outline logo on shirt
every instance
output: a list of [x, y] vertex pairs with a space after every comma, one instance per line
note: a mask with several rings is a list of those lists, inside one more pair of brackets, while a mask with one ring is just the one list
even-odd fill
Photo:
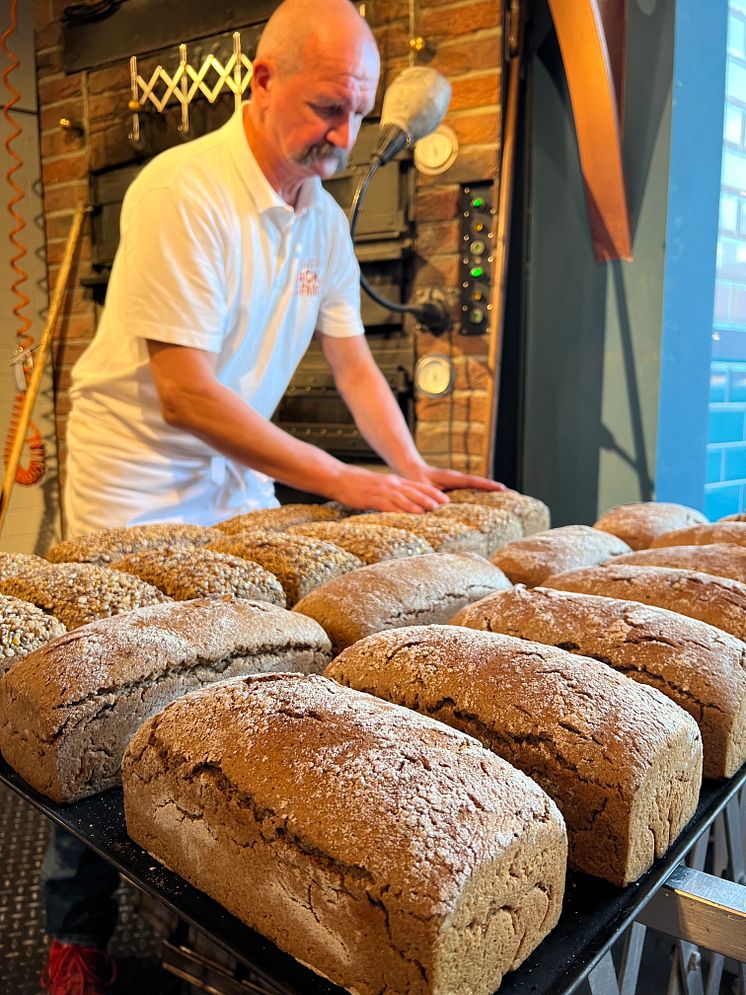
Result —
[[320, 279], [318, 271], [319, 263], [317, 259], [301, 260], [298, 276], [294, 288], [294, 293], [303, 296], [317, 296], [320, 292]]

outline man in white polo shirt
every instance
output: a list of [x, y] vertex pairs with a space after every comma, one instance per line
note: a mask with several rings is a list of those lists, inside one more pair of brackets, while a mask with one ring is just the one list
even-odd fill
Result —
[[[255, 58], [251, 102], [215, 133], [166, 152], [145, 167], [128, 192], [123, 206], [120, 243], [97, 336], [74, 369], [65, 506], [69, 532], [166, 520], [210, 524], [237, 513], [275, 504], [273, 479], [361, 508], [423, 512], [447, 500], [440, 488], [470, 486], [501, 487], [480, 478], [428, 466], [418, 454], [398, 406], [367, 347], [359, 314], [359, 273], [344, 215], [319, 182], [343, 168], [364, 116], [374, 107], [380, 59], [371, 33], [349, 0], [285, 0], [268, 22]], [[68, 834], [56, 829], [41, 869], [49, 932], [53, 940], [42, 984], [55, 995], [111, 991], [115, 970], [104, 949], [116, 921], [115, 870]], [[269, 420], [315, 331], [340, 391], [362, 433], [393, 471], [383, 475], [345, 464], [279, 430]]]

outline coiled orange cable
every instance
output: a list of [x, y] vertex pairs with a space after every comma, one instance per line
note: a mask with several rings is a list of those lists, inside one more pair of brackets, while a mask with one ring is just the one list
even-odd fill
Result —
[[[9, 238], [16, 252], [11, 259], [11, 266], [17, 277], [10, 286], [16, 300], [12, 310], [18, 321], [17, 335], [20, 349], [28, 349], [35, 342], [29, 331], [32, 324], [25, 311], [31, 301], [21, 288], [28, 279], [28, 273], [19, 265], [28, 252], [19, 238], [27, 223], [15, 208], [24, 198], [24, 191], [15, 181], [15, 173], [22, 167], [23, 161], [13, 147], [13, 143], [22, 132], [11, 112], [13, 107], [21, 98], [10, 79], [10, 75], [20, 64], [18, 57], [9, 47], [8, 40], [17, 27], [17, 0], [11, 0], [9, 26], [0, 38], [0, 46], [7, 56], [9, 63], [2, 74], [3, 83], [12, 96], [3, 106], [3, 114], [12, 132], [4, 143], [9, 156], [14, 162], [5, 176], [14, 193], [6, 207], [14, 222]], [[28, 466], [19, 466], [16, 475], [16, 483], [23, 485], [34, 485], [44, 476], [46, 465], [46, 450], [40, 431], [34, 423], [30, 421], [26, 441], [29, 452]], [[8, 464], [24, 401], [24, 392], [18, 391], [14, 402], [4, 454]]]

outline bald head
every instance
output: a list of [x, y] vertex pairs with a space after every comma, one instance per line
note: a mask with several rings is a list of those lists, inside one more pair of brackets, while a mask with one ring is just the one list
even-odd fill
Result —
[[341, 46], [372, 50], [377, 54], [376, 42], [369, 27], [350, 0], [284, 0], [268, 20], [257, 47], [256, 60], [272, 60], [280, 73], [302, 72], [309, 61], [327, 52], [333, 52]]

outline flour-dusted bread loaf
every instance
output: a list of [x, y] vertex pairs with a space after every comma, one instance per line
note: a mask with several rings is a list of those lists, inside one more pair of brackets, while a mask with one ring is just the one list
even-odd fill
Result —
[[435, 552], [470, 552], [486, 556], [487, 544], [481, 531], [454, 519], [437, 518], [423, 514], [414, 514], [394, 512], [375, 512], [355, 516], [353, 520], [356, 524], [380, 525], [404, 530], [426, 540]]
[[419, 536], [401, 529], [377, 525], [357, 524], [354, 519], [338, 522], [323, 522], [309, 523], [292, 526], [287, 530], [288, 534], [298, 534], [317, 539], [329, 541], [353, 554], [364, 564], [376, 563], [386, 560], [432, 553], [433, 549], [427, 541]]
[[346, 517], [341, 509], [324, 504], [304, 504], [296, 503], [273, 508], [259, 509], [230, 518], [217, 524], [216, 528], [229, 534], [234, 534], [255, 529], [266, 529], [283, 531], [289, 526], [303, 523], [336, 521]]
[[331, 657], [329, 643], [321, 628], [311, 620], [269, 604], [230, 597], [212, 598], [142, 608], [121, 616], [93, 623], [59, 638], [17, 663], [0, 682], [0, 750], [8, 763], [37, 790], [58, 802], [72, 801], [103, 791], [119, 782], [121, 756], [129, 738], [147, 717], [162, 708], [165, 704], [205, 684], [244, 674], [280, 670], [321, 671]]
[[583, 525], [570, 525], [534, 534], [507, 544], [500, 549], [491, 557], [491, 561], [501, 569], [513, 583], [522, 583], [530, 587], [540, 585], [549, 575], [571, 569], [599, 564], [630, 550], [626, 543], [614, 536]]
[[404, 625], [422, 625], [447, 621], [456, 611], [494, 591], [509, 587], [510, 583], [501, 571], [482, 557], [468, 553], [434, 553], [429, 555], [374, 564], [320, 586], [300, 601], [293, 610], [315, 619], [329, 635], [335, 653], [369, 634]]
[[539, 588], [529, 589], [521, 585], [490, 595], [457, 613], [451, 623], [543, 643], [598, 660], [640, 682], [656, 688], [691, 714], [699, 726], [703, 741], [705, 778], [731, 777], [746, 759], [746, 644], [710, 625], [664, 609], [611, 598]]
[[695, 812], [703, 772], [701, 735], [692, 717], [653, 688], [637, 683], [599, 662], [552, 647], [502, 635], [450, 626], [435, 626], [404, 628], [371, 636], [346, 649], [328, 668], [325, 675], [345, 685], [414, 709], [471, 734], [504, 759], [535, 779], [556, 802], [567, 823], [570, 865], [621, 886], [635, 880], [666, 851]]
[[275, 675], [233, 681], [183, 697], [147, 722], [132, 739], [123, 762], [124, 805], [128, 834], [151, 854], [307, 966], [357, 995], [457, 995], [493, 995], [505, 972], [518, 966], [556, 924], [562, 902], [566, 845], [564, 826], [555, 806], [538, 786], [464, 735], [428, 719], [317, 677]]
[[619, 556], [612, 562], [615, 566], [624, 564], [646, 567], [650, 566], [683, 569], [729, 578], [746, 584], [746, 547], [724, 542], [705, 545], [674, 545], [662, 547], [654, 547]]
[[701, 524], [674, 530], [659, 536], [650, 543], [652, 548], [683, 546], [706, 546], [713, 543], [746, 546], [746, 522], [736, 522], [732, 521]]
[[267, 601], [285, 608], [286, 600], [282, 586], [275, 576], [255, 562], [202, 547], [198, 548], [171, 547], [144, 550], [130, 555], [111, 564], [112, 569], [120, 570], [138, 577], [175, 600], [191, 600], [196, 598], [227, 594], [250, 599]]
[[746, 585], [721, 577], [684, 569], [613, 565], [569, 571], [547, 578], [542, 587], [630, 600], [667, 609], [710, 624], [741, 639], [746, 639]]
[[507, 511], [517, 516], [521, 523], [524, 536], [549, 529], [551, 524], [549, 508], [537, 498], [509, 490], [503, 491], [490, 491], [474, 488], [448, 490], [447, 494], [451, 502], [483, 505]]
[[202, 546], [219, 537], [220, 533], [207, 527], [196, 525], [176, 523], [154, 523], [88, 532], [56, 544], [47, 551], [46, 558], [52, 562], [84, 562], [98, 564], [108, 564], [131, 553], [150, 548], [176, 546]]
[[483, 555], [489, 558], [496, 550], [507, 543], [523, 536], [523, 529], [519, 518], [510, 511], [485, 505], [450, 502], [425, 515], [425, 519], [442, 518], [455, 520], [480, 532], [484, 539]]
[[706, 517], [697, 510], [681, 504], [649, 501], [624, 504], [615, 507], [608, 511], [595, 522], [594, 527], [614, 535], [626, 542], [631, 549], [636, 550], [648, 548], [657, 537], [674, 530], [707, 522]]
[[0, 676], [21, 659], [66, 631], [65, 626], [58, 620], [30, 603], [11, 596], [0, 595]]
[[69, 630], [96, 620], [130, 611], [135, 608], [171, 600], [159, 590], [136, 577], [96, 564], [84, 562], [47, 563], [41, 570], [32, 569], [0, 581], [0, 593], [13, 596], [27, 601], [59, 619]]
[[362, 566], [362, 562], [352, 554], [330, 542], [266, 529], [256, 529], [251, 531], [226, 534], [219, 540], [211, 544], [209, 548], [256, 562], [277, 577], [283, 588], [288, 608], [293, 605], [316, 587], [332, 579]]

